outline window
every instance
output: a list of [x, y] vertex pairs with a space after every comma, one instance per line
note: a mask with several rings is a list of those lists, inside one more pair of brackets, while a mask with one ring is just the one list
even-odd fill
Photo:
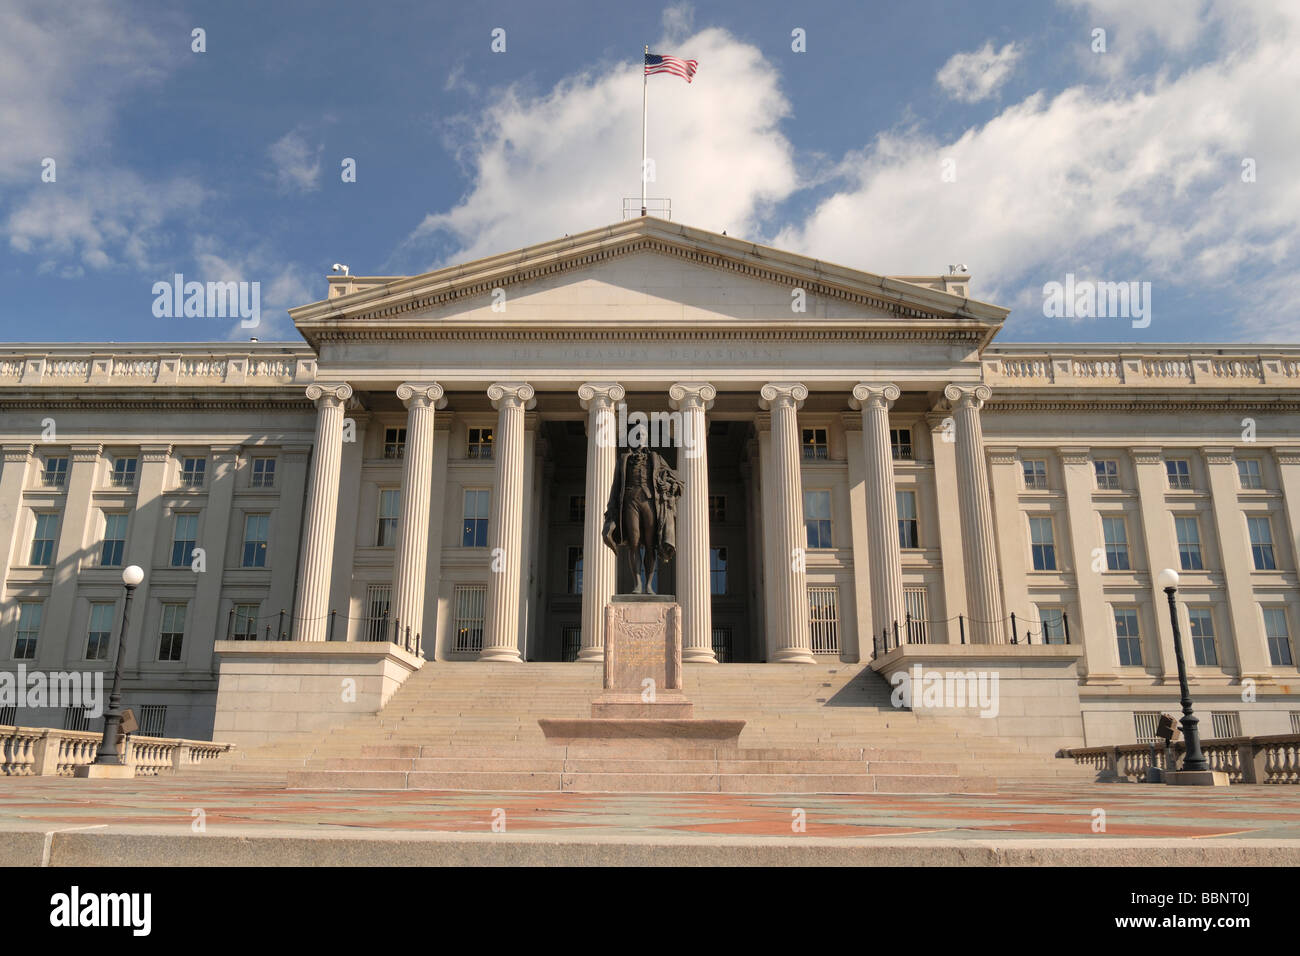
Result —
[[1276, 565], [1272, 539], [1270, 519], [1266, 516], [1248, 516], [1247, 520], [1253, 560], [1255, 570], [1276, 570]]
[[34, 660], [43, 614], [43, 602], [20, 602], [16, 638], [13, 658], [20, 660]]
[[383, 455], [384, 459], [403, 459], [406, 440], [406, 428], [385, 428]]
[[828, 443], [827, 430], [823, 428], [804, 428], [802, 432], [802, 450], [803, 458], [807, 460], [823, 460], [828, 459]]
[[1121, 666], [1142, 666], [1142, 652], [1137, 609], [1117, 607], [1113, 611], [1117, 639], [1119, 662]]
[[52, 513], [40, 513], [35, 516], [35, 526], [30, 554], [29, 564], [33, 566], [48, 566], [53, 564], [59, 520], [59, 515]]
[[158, 661], [180, 661], [185, 626], [186, 604], [163, 604], [162, 609], [162, 618]]
[[123, 564], [124, 548], [129, 517], [127, 513], [105, 513], [105, 527], [100, 558], [100, 565], [104, 567], [115, 567]]
[[910, 629], [907, 635], [908, 642], [922, 644], [929, 643], [928, 625], [928, 596], [926, 587], [904, 588], [904, 599], [905, 613], [910, 619]]
[[1123, 517], [1103, 517], [1102, 522], [1107, 564], [1107, 569], [1111, 571], [1125, 571], [1130, 570], [1130, 566], [1126, 527]]
[[114, 603], [93, 603], [90, 607], [86, 652], [86, 660], [107, 660], [111, 639], [111, 633], [114, 621]]
[[816, 654], [839, 654], [838, 632], [838, 588], [834, 586], [812, 586], [808, 589], [812, 651]]
[[1257, 490], [1262, 488], [1261, 462], [1257, 459], [1237, 459], [1237, 465], [1240, 487], [1246, 490]]
[[1211, 736], [1217, 739], [1241, 737], [1240, 718], [1238, 712], [1211, 712]]
[[585, 520], [585, 496], [580, 495], [569, 497], [569, 521], [572, 523], [583, 523]]
[[1037, 490], [1044, 490], [1048, 489], [1047, 469], [1046, 460], [1041, 460], [1030, 459], [1021, 461], [1024, 478], [1024, 485], [1026, 489]]
[[376, 542], [376, 547], [395, 547], [399, 517], [400, 501], [400, 489], [381, 489], [379, 495], [379, 509]]
[[710, 594], [715, 595], [725, 595], [727, 591], [727, 565], [728, 557], [727, 548], [710, 548]]
[[383, 641], [388, 639], [388, 624], [391, 611], [391, 585], [370, 585], [367, 587], [366, 604], [365, 639], [369, 641]]
[[568, 594], [577, 595], [582, 594], [583, 548], [570, 546], [567, 550], [567, 569], [566, 586]]
[[488, 542], [488, 523], [490, 492], [485, 489], [467, 489], [464, 493], [464, 524], [462, 542], [462, 547], [486, 547]]
[[1293, 657], [1286, 612], [1282, 606], [1262, 607], [1266, 636], [1271, 664], [1275, 666], [1293, 666]]
[[573, 662], [578, 660], [581, 650], [581, 625], [567, 625], [562, 628], [561, 640], [562, 646], [562, 662]]
[[134, 487], [137, 464], [137, 459], [123, 457], [114, 459], [110, 479], [110, 485], [114, 487], [130, 488]]
[[474, 585], [455, 587], [456, 613], [454, 651], [468, 653], [481, 651], [482, 647], [486, 590], [486, 586]]
[[1218, 661], [1212, 611], [1207, 607], [1189, 607], [1188, 612], [1194, 661], [1197, 666], [1218, 666]]
[[245, 516], [241, 566], [248, 568], [266, 568], [268, 548], [269, 514], [248, 514]]
[[61, 488], [66, 486], [66, 482], [68, 470], [68, 457], [50, 457], [45, 459], [42, 475], [42, 484], [48, 488]]
[[724, 523], [726, 520], [726, 497], [722, 495], [708, 495], [708, 505], [709, 519], [711, 523]]
[[[15, 705], [8, 705], [4, 706], [0, 706], [0, 725], [7, 726], [13, 726], [17, 724], [17, 709]], [[1295, 719], [1296, 715], [1293, 715], [1293, 728], [1298, 724]]]
[[85, 708], [81, 706], [66, 706], [64, 710], [64, 730], [80, 732], [88, 732], [90, 728], [88, 714]]
[[150, 704], [145, 704], [140, 707], [139, 734], [146, 737], [165, 737], [165, 727], [166, 705]]
[[1185, 459], [1166, 459], [1165, 464], [1169, 488], [1183, 490], [1191, 488], [1190, 469], [1189, 461]]
[[1149, 745], [1155, 743], [1159, 740], [1156, 734], [1161, 714], [1157, 712], [1134, 712], [1135, 737], [1138, 743]]
[[1043, 644], [1067, 644], [1065, 626], [1065, 608], [1058, 606], [1045, 606], [1041, 605], [1037, 607]]
[[1096, 485], [1099, 490], [1116, 490], [1120, 488], [1118, 460], [1093, 460], [1096, 479]]
[[1195, 516], [1176, 516], [1174, 519], [1179, 552], [1181, 570], [1203, 570], [1203, 564], [1198, 521]]
[[1029, 517], [1033, 569], [1039, 571], [1052, 571], [1056, 570], [1053, 523], [1051, 517]]
[[493, 450], [494, 436], [492, 428], [468, 428], [467, 457], [468, 459], [489, 460], [493, 459]]
[[896, 502], [899, 540], [901, 549], [919, 549], [919, 533], [915, 492], [909, 491], [896, 491]]
[[259, 604], [239, 604], [234, 606], [233, 611], [231, 632], [229, 639], [234, 640], [257, 640], [257, 629], [259, 608]]
[[891, 455], [894, 460], [913, 460], [913, 450], [911, 428], [905, 429], [890, 429]]
[[804, 515], [807, 537], [807, 547], [811, 549], [828, 549], [832, 547], [830, 497], [830, 491], [804, 491]]
[[727, 663], [733, 659], [733, 630], [731, 626], [720, 625], [713, 626], [711, 640], [713, 652], [718, 663]]
[[197, 539], [198, 513], [177, 513], [175, 517], [174, 530], [170, 563], [172, 567], [180, 567], [189, 566], [193, 559], [193, 552]]
[[[1300, 711], [1291, 711], [1289, 713], [1291, 729], [1291, 733], [1296, 734], [1300, 734]], [[4, 722], [4, 718], [0, 716], [0, 723]]]
[[254, 488], [273, 488], [275, 483], [276, 459], [272, 457], [257, 457], [252, 460], [252, 471], [250, 479], [250, 486]]
[[186, 457], [182, 459], [181, 480], [182, 485], [189, 487], [201, 487], [204, 483], [206, 468], [206, 458], [200, 457]]

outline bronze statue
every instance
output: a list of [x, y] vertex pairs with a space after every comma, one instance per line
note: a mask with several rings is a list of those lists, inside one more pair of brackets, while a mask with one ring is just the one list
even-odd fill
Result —
[[605, 544], [617, 553], [622, 549], [634, 581], [633, 594], [654, 594], [654, 576], [660, 561], [666, 563], [671, 560], [675, 551], [675, 520], [677, 499], [682, 493], [683, 485], [675, 472], [657, 452], [641, 447], [629, 447], [619, 457], [605, 514], [602, 535]]

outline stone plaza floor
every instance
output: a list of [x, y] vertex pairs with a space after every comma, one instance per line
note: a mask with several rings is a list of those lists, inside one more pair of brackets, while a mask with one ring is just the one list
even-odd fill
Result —
[[[0, 779], [0, 864], [54, 864], [349, 862], [646, 862], [643, 854], [592, 856], [591, 847], [667, 847], [661, 862], [692, 861], [695, 848], [767, 848], [782, 852], [767, 856], [735, 852], [736, 862], [798, 862], [799, 844], [825, 851], [814, 856], [826, 862], [972, 862], [976, 848], [993, 853], [987, 862], [1014, 862], [1006, 852], [1033, 847], [1037, 862], [1084, 861], [1160, 863], [1176, 850], [1184, 862], [1300, 864], [1300, 787], [1250, 786], [1210, 789], [1128, 784], [1009, 783], [996, 795], [781, 795], [291, 790], [263, 779], [193, 775], [121, 781], [48, 778]], [[502, 855], [494, 846], [514, 845], [514, 854]], [[836, 850], [857, 849], [857, 856], [836, 857]], [[911, 847], [913, 856], [881, 853]]]

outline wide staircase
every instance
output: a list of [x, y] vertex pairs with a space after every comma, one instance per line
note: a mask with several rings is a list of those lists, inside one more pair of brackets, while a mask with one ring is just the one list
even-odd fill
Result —
[[345, 719], [329, 730], [238, 752], [218, 770], [272, 775], [297, 788], [572, 791], [592, 792], [905, 793], [994, 792], [998, 781], [1053, 778], [1092, 780], [1092, 771], [1003, 740], [972, 734], [954, 724], [891, 707], [889, 685], [863, 664], [687, 666], [683, 686], [699, 718], [739, 718], [748, 721], [737, 749], [648, 741], [552, 745], [543, 738], [538, 717], [586, 717], [602, 683], [599, 664], [565, 663], [511, 664], [436, 662], [413, 674], [380, 713]]

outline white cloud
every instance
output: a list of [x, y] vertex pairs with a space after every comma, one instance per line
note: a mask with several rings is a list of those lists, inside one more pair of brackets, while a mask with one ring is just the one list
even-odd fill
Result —
[[269, 146], [268, 153], [273, 163], [277, 187], [283, 191], [309, 192], [318, 189], [322, 163], [321, 159], [322, 145], [310, 146], [300, 131], [295, 129], [290, 131]]
[[[1236, 3], [1232, 33], [1209, 32], [1200, 39], [1220, 44], [1215, 59], [1174, 76], [1120, 78], [1102, 87], [1075, 86], [1051, 98], [1037, 93], [949, 142], [909, 132], [881, 134], [867, 150], [844, 161], [845, 188], [821, 202], [805, 221], [782, 230], [774, 243], [849, 265], [896, 274], [941, 272], [948, 262], [970, 262], [979, 298], [1023, 302], [1024, 289], [1072, 272], [1081, 277], [1094, 272], [1109, 280], [1153, 280], [1179, 292], [1233, 290], [1241, 302], [1234, 334], [1272, 337], [1300, 334], [1300, 277], [1294, 263], [1300, 248], [1300, 177], [1294, 175], [1294, 157], [1300, 154], [1300, 112], [1282, 107], [1300, 86], [1300, 9], [1285, 0], [1252, 0], [1248, 7]], [[1257, 160], [1258, 182], [1242, 183], [1240, 161], [1248, 156]], [[940, 162], [951, 157], [956, 163], [956, 182], [943, 182]], [[1032, 321], [1029, 309], [1011, 321]], [[1180, 338], [1179, 330], [1168, 327], [1166, 338]]]
[[987, 41], [979, 50], [969, 53], [958, 53], [951, 57], [937, 73], [936, 80], [953, 98], [965, 102], [977, 102], [991, 97], [1010, 75], [1023, 50], [1014, 42], [1008, 43], [995, 52], [992, 41]]
[[41, 160], [49, 156], [57, 162], [61, 179], [75, 169], [93, 173], [119, 101], [161, 77], [169, 52], [148, 23], [112, 2], [84, 3], [77, 0], [8, 0], [0, 6], [0, 117], [0, 184], [40, 184]]
[[93, 271], [124, 265], [141, 270], [153, 269], [175, 239], [167, 229], [197, 210], [207, 195], [197, 182], [184, 176], [149, 182], [132, 172], [106, 169], [31, 188], [3, 221], [10, 247], [17, 252], [47, 257], [40, 270], [60, 275], [80, 275], [80, 269], [69, 270], [57, 267], [49, 259], [76, 260]]
[[[624, 197], [639, 197], [642, 79], [638, 63], [621, 62], [567, 79], [548, 92], [533, 96], [515, 85], [499, 92], [483, 113], [456, 123], [452, 145], [474, 178], [469, 194], [449, 212], [428, 215], [410, 239], [415, 245], [438, 244], [441, 261], [462, 261], [618, 221]], [[791, 110], [762, 51], [719, 29], [707, 29], [689, 38], [672, 40], [674, 54], [698, 59], [699, 71], [691, 84], [666, 74], [649, 78], [649, 156], [655, 163], [656, 181], [647, 184], [649, 197], [671, 197], [673, 219], [732, 234], [753, 232], [768, 205], [789, 196], [797, 184], [792, 147], [777, 125]], [[677, 7], [670, 18], [674, 29], [687, 21]]]

